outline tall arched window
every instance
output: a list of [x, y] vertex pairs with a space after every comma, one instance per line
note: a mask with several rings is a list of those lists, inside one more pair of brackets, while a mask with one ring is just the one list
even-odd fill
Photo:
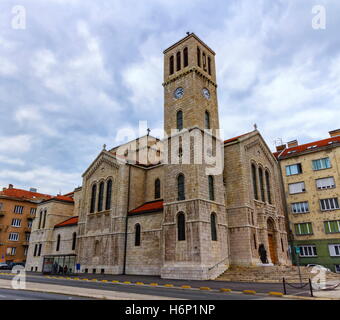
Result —
[[203, 59], [203, 70], [206, 71], [207, 71], [207, 61], [205, 52], [204, 51], [202, 55]]
[[110, 210], [111, 208], [112, 189], [112, 181], [111, 179], [107, 181], [106, 194], [106, 199], [105, 210]]
[[267, 199], [269, 204], [272, 204], [271, 193], [270, 177], [269, 173], [266, 169], [265, 175], [266, 181], [267, 195]]
[[208, 177], [209, 191], [209, 199], [213, 201], [215, 200], [214, 187], [214, 180], [213, 176], [209, 175]]
[[206, 129], [210, 129], [210, 115], [208, 111], [205, 111], [205, 127]]
[[184, 48], [183, 52], [184, 58], [184, 67], [187, 67], [188, 65], [188, 48], [186, 48], [188, 47]]
[[135, 227], [135, 246], [140, 246], [141, 242], [141, 228], [140, 224], [136, 224]]
[[171, 56], [169, 60], [169, 72], [171, 76], [174, 72], [174, 56]]
[[256, 168], [254, 164], [251, 165], [252, 173], [252, 179], [253, 187], [254, 197], [257, 201], [258, 200], [258, 196], [257, 183], [257, 179]]
[[212, 58], [208, 57], [208, 72], [210, 76], [211, 74], [211, 59]]
[[264, 182], [263, 171], [261, 167], [259, 167], [259, 178], [260, 186], [261, 198], [262, 202], [265, 202], [265, 195]]
[[155, 181], [155, 199], [159, 199], [161, 196], [161, 189], [160, 191], [161, 186], [160, 179], [157, 178]]
[[201, 66], [201, 51], [199, 47], [197, 47], [197, 63], [200, 68]]
[[183, 128], [183, 113], [180, 109], [177, 113], [177, 128], [180, 132]]
[[72, 250], [75, 250], [76, 246], [76, 232], [74, 232], [72, 236]]
[[61, 237], [59, 234], [57, 237], [56, 251], [59, 251], [60, 249], [60, 245]]
[[176, 70], [179, 71], [180, 71], [181, 67], [181, 52], [179, 52], [181, 51], [177, 52], [176, 57]]
[[177, 179], [178, 187], [178, 201], [185, 200], [185, 178], [183, 174], [180, 174]]
[[98, 210], [99, 212], [103, 210], [103, 205], [104, 189], [104, 182], [101, 182], [99, 186], [98, 203]]
[[45, 228], [46, 222], [47, 210], [45, 210], [43, 214], [43, 219], [42, 228]]
[[91, 198], [91, 202], [90, 213], [94, 213], [95, 209], [96, 197], [96, 193], [97, 187], [95, 183], [92, 187]]
[[216, 214], [214, 213], [212, 213], [210, 217], [211, 229], [211, 237], [212, 241], [217, 241], [217, 229], [216, 222], [217, 224], [216, 218]]
[[182, 212], [178, 214], [177, 219], [177, 225], [178, 237], [178, 241], [184, 241], [186, 237], [185, 218], [184, 212], [183, 214]]
[[34, 251], [33, 257], [34, 255], [34, 258], [37, 254], [38, 244], [35, 244]]
[[43, 216], [43, 212], [41, 210], [39, 213], [39, 220], [38, 229], [42, 228], [41, 227], [42, 220]]

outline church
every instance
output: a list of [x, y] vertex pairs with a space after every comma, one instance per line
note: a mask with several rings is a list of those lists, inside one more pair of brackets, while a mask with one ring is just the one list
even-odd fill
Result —
[[109, 150], [105, 147], [83, 174], [82, 186], [70, 194], [53, 198], [39, 204], [32, 229], [26, 267], [28, 271], [51, 272], [53, 266], [59, 265], [72, 272], [112, 274], [157, 275], [163, 278], [203, 280], [216, 278], [231, 266], [284, 265], [291, 265], [288, 249], [286, 218], [284, 206], [284, 196], [278, 162], [257, 129], [225, 141], [220, 140], [215, 57], [215, 52], [192, 32], [164, 51], [164, 137], [161, 141], [149, 134]]

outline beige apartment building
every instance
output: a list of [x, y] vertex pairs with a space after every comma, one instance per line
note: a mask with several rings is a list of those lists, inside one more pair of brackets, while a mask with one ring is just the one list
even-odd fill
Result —
[[288, 210], [290, 241], [294, 264], [299, 261], [301, 265], [319, 264], [329, 268], [335, 272], [340, 272], [340, 148], [340, 129], [329, 132], [331, 137], [321, 140], [299, 145], [297, 141], [292, 141], [285, 145], [279, 146], [275, 154], [281, 165], [282, 174]]
[[29, 191], [15, 188], [10, 184], [7, 188], [3, 188], [0, 192], [0, 262], [11, 263], [25, 263], [27, 256], [32, 224], [36, 214], [36, 209], [38, 204], [45, 199], [51, 198], [49, 195], [37, 193], [33, 188]]

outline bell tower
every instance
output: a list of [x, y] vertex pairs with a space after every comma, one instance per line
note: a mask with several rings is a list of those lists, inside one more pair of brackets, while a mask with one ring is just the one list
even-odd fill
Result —
[[[223, 150], [218, 134], [219, 125], [215, 60], [215, 52], [193, 33], [188, 35], [164, 51], [164, 125], [165, 137], [164, 142], [165, 148], [164, 181], [163, 252], [163, 265], [161, 269], [161, 277], [165, 278], [190, 279], [202, 280], [215, 278], [229, 266], [228, 233], [224, 195], [223, 174], [223, 164], [219, 172], [212, 174], [207, 170], [212, 165], [205, 162], [204, 150], [208, 144], [205, 139], [208, 135], [211, 142], [211, 153], [218, 150]], [[173, 154], [178, 155], [178, 161], [173, 161]], [[201, 153], [204, 157], [200, 158], [196, 155]]]

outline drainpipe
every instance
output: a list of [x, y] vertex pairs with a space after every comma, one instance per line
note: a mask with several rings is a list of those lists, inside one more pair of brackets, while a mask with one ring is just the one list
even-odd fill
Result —
[[123, 271], [123, 275], [127, 274], [126, 273], [126, 268], [127, 250], [127, 243], [128, 225], [128, 215], [130, 203], [130, 189], [131, 171], [131, 167], [128, 163], [129, 166], [128, 181], [127, 204], [127, 210], [125, 222], [125, 235], [124, 252], [124, 256]]

